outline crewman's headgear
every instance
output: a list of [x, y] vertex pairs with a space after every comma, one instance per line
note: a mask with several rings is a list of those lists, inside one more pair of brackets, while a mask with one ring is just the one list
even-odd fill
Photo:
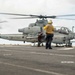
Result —
[[52, 24], [53, 23], [51, 19], [49, 22], [48, 20], [48, 24]]

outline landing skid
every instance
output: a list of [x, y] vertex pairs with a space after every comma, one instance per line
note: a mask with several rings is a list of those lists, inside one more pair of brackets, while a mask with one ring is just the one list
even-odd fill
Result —
[[61, 44], [58, 45], [57, 43], [55, 47], [72, 47], [72, 43], [69, 43], [65, 45]]

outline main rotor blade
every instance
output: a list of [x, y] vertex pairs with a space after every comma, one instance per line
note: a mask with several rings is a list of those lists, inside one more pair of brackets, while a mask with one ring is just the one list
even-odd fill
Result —
[[9, 18], [12, 19], [33, 19], [38, 17], [16, 17], [14, 18]]
[[48, 16], [38, 15], [31, 15], [21, 14], [9, 13], [0, 13], [1, 14], [7, 15], [11, 15], [22, 16], [31, 16], [33, 19], [33, 16], [36, 18], [55, 18], [57, 16]]
[[75, 16], [75, 14], [70, 14], [66, 15], [59, 15], [56, 17], [66, 17]]
[[11, 15], [22, 16], [32, 16], [39, 17], [39, 15], [31, 15], [21, 14], [9, 13], [0, 13], [1, 14], [7, 15]]
[[[16, 17], [14, 18], [9, 18], [12, 19], [33, 19], [38, 17]], [[58, 17], [54, 18], [52, 16], [52, 19], [60, 19], [64, 20], [62, 19], [67, 20], [75, 20], [74, 18], [62, 18]], [[45, 17], [43, 18], [47, 18], [49, 17]], [[51, 18], [50, 16], [49, 18]]]
[[22, 16], [31, 16], [29, 15], [24, 14], [20, 14], [10, 13], [0, 13], [1, 14], [7, 15], [11, 15]]
[[[31, 17], [32, 18], [50, 18], [54, 19], [57, 18], [55, 19], [65, 17], [69, 17], [73, 16], [71, 17], [75, 16], [75, 14], [62, 15], [53, 16], [49, 16], [39, 15], [30, 15], [22, 14], [10, 13], [0, 13], [1, 14], [10, 15], [23, 16], [28, 16], [30, 17], [26, 17], [25, 19], [28, 18], [27, 19]], [[24, 17], [23, 18], [19, 18], [19, 19], [24, 19]], [[14, 18], [14, 19], [18, 19], [18, 18]]]
[[29, 17], [21, 17], [9, 18], [12, 19], [27, 19], [38, 18], [56, 18], [56, 16], [33, 16]]
[[67, 20], [75, 20], [74, 18], [57, 18], [55, 19]]

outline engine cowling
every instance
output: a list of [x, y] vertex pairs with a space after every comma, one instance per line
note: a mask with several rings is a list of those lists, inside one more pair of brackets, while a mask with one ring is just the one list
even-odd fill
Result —
[[38, 26], [34, 26], [32, 27], [28, 27], [20, 29], [18, 29], [18, 31], [23, 33], [24, 34], [32, 33], [36, 33], [41, 32], [41, 28]]

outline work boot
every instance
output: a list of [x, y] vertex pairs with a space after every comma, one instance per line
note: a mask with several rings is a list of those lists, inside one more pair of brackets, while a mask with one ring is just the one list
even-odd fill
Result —
[[49, 47], [49, 49], [52, 49], [52, 47]]

